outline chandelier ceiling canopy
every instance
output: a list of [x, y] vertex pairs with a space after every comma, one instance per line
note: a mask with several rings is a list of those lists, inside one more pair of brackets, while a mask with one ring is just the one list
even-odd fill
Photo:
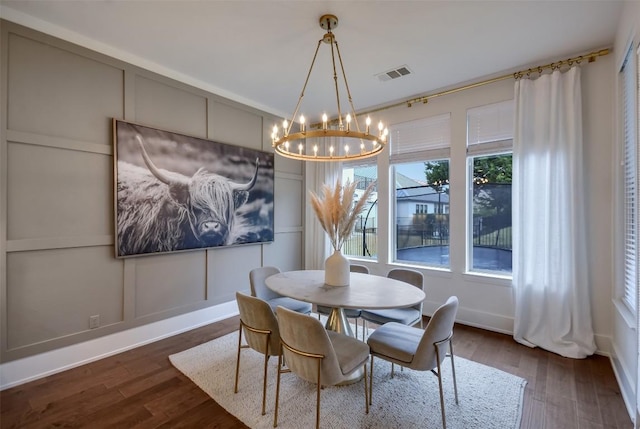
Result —
[[[320, 27], [328, 32], [319, 40], [302, 90], [293, 114], [290, 120], [285, 119], [280, 130], [276, 124], [271, 134], [272, 144], [276, 152], [285, 157], [306, 161], [342, 161], [360, 159], [374, 156], [383, 150], [387, 141], [388, 131], [380, 120], [377, 125], [372, 126], [371, 119], [368, 115], [361, 125], [355, 111], [337, 41], [332, 31], [338, 24], [338, 18], [334, 15], [327, 14], [322, 16], [319, 21]], [[292, 130], [302, 102], [315, 62], [320, 47], [323, 42], [330, 45], [334, 86], [337, 108], [337, 118], [329, 119], [326, 113], [318, 116], [321, 122], [307, 126], [306, 119], [302, 113], [298, 118], [298, 131]], [[336, 55], [348, 100], [350, 110], [343, 117], [339, 87], [338, 70], [336, 66]]]

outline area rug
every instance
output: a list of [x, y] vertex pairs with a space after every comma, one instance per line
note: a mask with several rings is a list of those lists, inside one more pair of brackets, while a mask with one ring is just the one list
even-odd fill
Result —
[[[324, 388], [321, 393], [321, 428], [380, 428], [388, 429], [442, 428], [437, 377], [430, 373], [396, 368], [394, 379], [390, 377], [391, 364], [376, 358], [374, 371], [373, 402], [369, 414], [365, 414], [364, 389], [362, 382], [344, 386]], [[233, 393], [238, 335], [238, 331], [168, 357], [173, 365], [228, 411], [251, 428], [273, 428], [277, 359], [272, 357], [269, 366], [266, 415], [261, 415], [263, 356], [251, 349], [242, 349], [239, 388], [237, 395]], [[447, 427], [451, 429], [519, 429], [522, 413], [524, 391], [526, 380], [494, 368], [461, 358], [455, 357], [459, 404], [455, 405], [450, 360], [445, 361], [443, 373]], [[307, 428], [315, 426], [315, 386], [300, 379], [291, 373], [281, 375], [281, 384], [278, 428], [291, 429]]]

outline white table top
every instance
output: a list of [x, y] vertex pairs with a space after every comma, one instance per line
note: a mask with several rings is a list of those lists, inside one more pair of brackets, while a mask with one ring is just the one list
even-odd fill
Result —
[[418, 288], [405, 282], [374, 275], [359, 273], [350, 273], [350, 286], [329, 286], [324, 283], [324, 270], [303, 270], [278, 273], [269, 277], [265, 281], [268, 288], [282, 295], [303, 301], [331, 307], [362, 309], [376, 309], [408, 307], [422, 302], [425, 298], [425, 293]]

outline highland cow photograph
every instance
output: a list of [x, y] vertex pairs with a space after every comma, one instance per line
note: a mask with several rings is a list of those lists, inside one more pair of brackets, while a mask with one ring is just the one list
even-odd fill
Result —
[[116, 246], [116, 257], [123, 257], [210, 248], [234, 245], [271, 242], [274, 238], [274, 157], [272, 153], [226, 144], [143, 126], [114, 119], [114, 159]]

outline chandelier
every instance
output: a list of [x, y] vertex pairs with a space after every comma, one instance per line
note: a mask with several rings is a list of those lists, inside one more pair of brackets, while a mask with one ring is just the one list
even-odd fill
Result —
[[[373, 128], [371, 124], [371, 118], [367, 116], [364, 122], [364, 132], [362, 129], [355, 111], [338, 45], [332, 30], [338, 26], [338, 17], [328, 14], [322, 16], [319, 21], [320, 27], [327, 31], [323, 38], [319, 40], [301, 93], [291, 119], [283, 121], [281, 131], [276, 124], [271, 134], [272, 144], [276, 152], [285, 157], [307, 161], [341, 161], [367, 158], [375, 155], [383, 150], [387, 140], [388, 132], [381, 121]], [[331, 45], [331, 59], [337, 109], [337, 118], [330, 121], [325, 112], [321, 117], [323, 122], [311, 125], [307, 128], [305, 116], [300, 115], [298, 119], [299, 127], [298, 132], [292, 132], [293, 125], [300, 108], [318, 52], [322, 42]], [[343, 116], [341, 109], [338, 79], [336, 68], [336, 54], [338, 59], [351, 111]]]

